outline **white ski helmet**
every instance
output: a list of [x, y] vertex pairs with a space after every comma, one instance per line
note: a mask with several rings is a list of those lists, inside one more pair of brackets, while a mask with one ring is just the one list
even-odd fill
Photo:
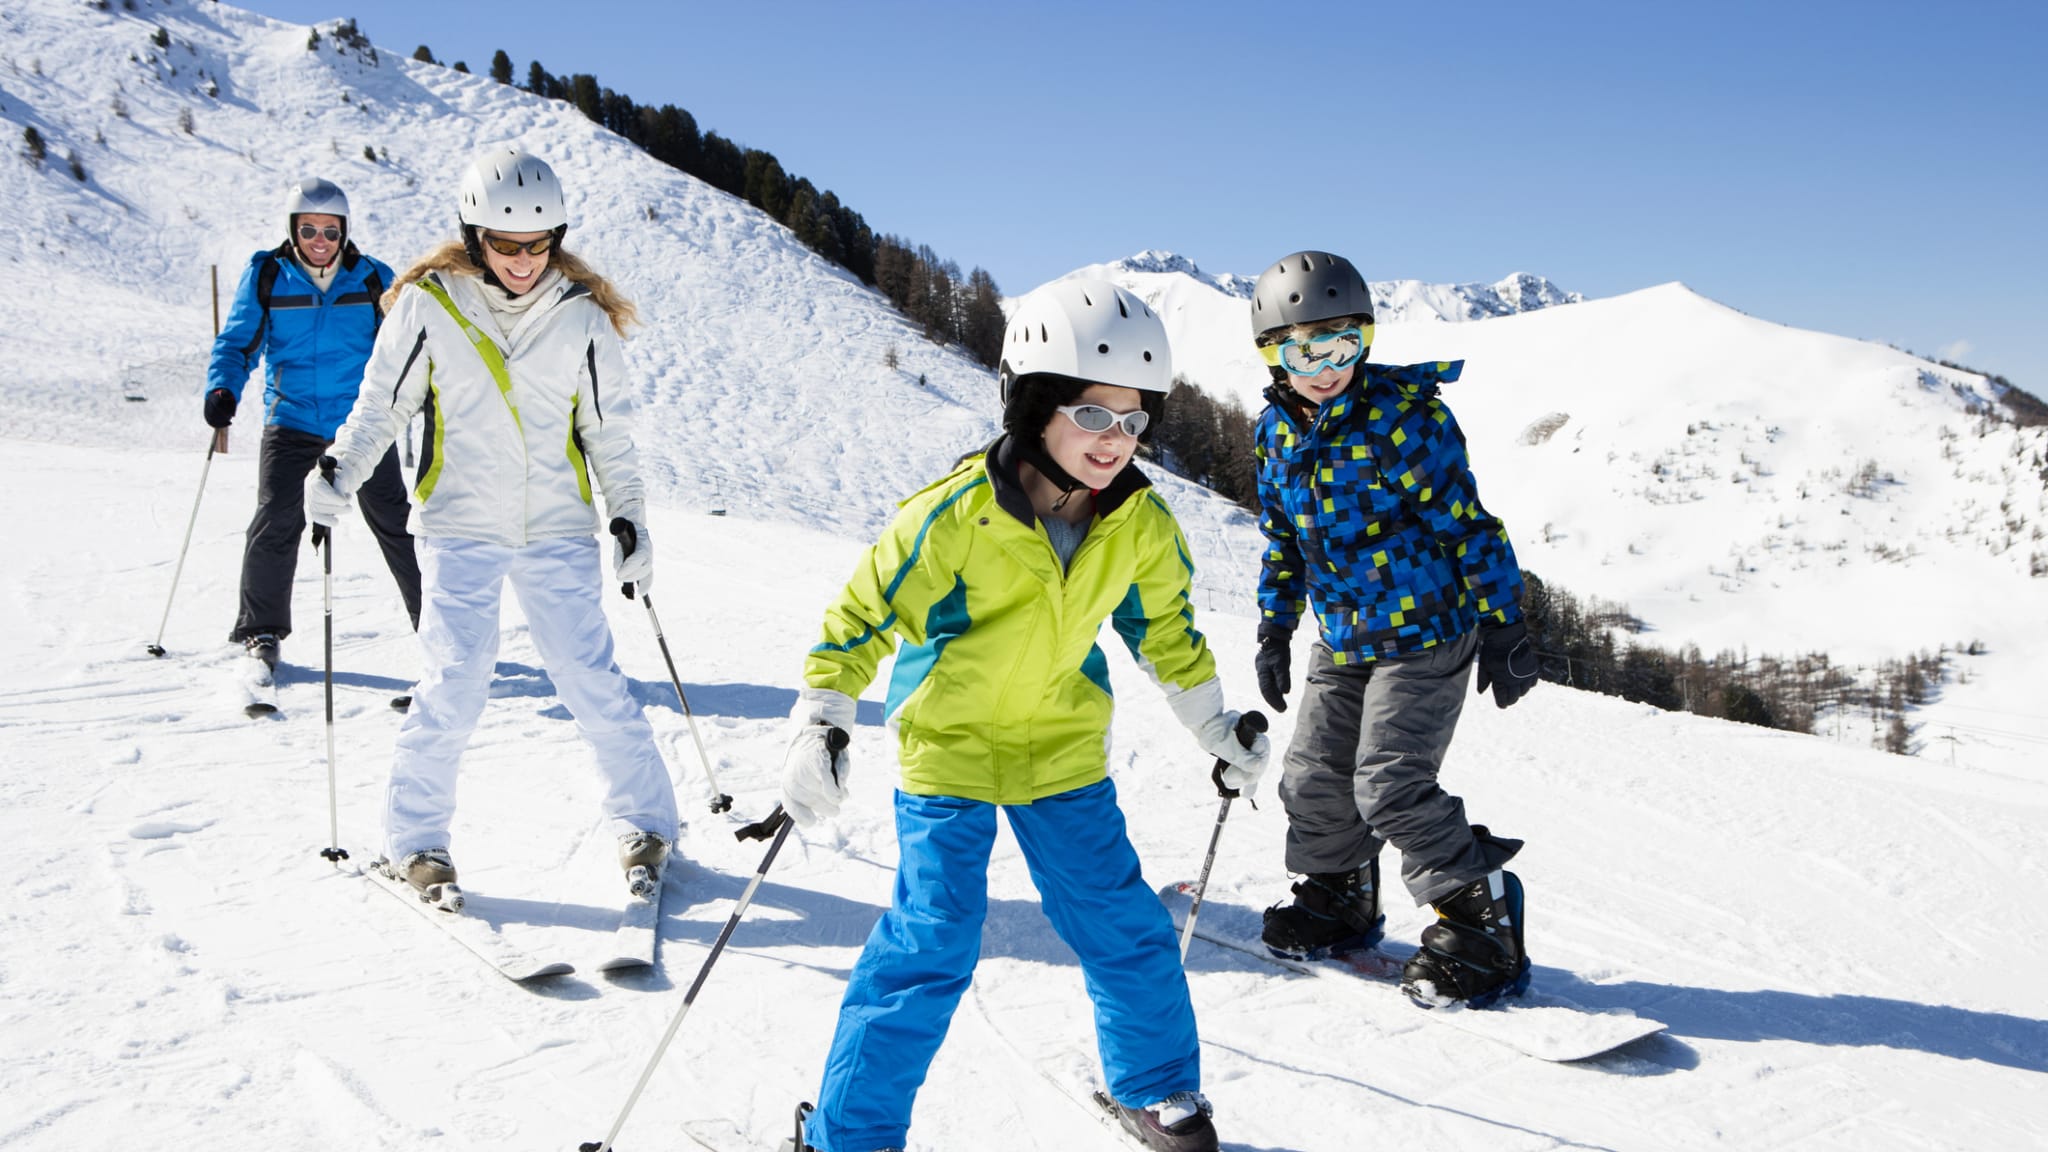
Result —
[[348, 201], [342, 189], [331, 181], [317, 177], [308, 177], [294, 183], [288, 190], [285, 205], [288, 231], [299, 214], [325, 214], [340, 217], [345, 223], [349, 217]]
[[1132, 293], [1105, 281], [1067, 278], [1035, 289], [1018, 304], [1006, 328], [999, 372], [1000, 397], [1007, 408], [1015, 379], [1036, 374], [1048, 374], [1085, 382], [1117, 386], [1163, 395], [1170, 392], [1173, 374], [1165, 328], [1159, 317]]
[[500, 146], [476, 156], [463, 176], [460, 191], [460, 219], [463, 224], [516, 233], [550, 231], [568, 225], [562, 191], [553, 171], [545, 161], [515, 146]]

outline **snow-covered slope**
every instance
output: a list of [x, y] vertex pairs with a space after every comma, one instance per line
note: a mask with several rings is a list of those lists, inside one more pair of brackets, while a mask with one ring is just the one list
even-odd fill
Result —
[[[652, 164], [564, 107], [382, 52], [306, 50], [307, 32], [214, 4], [32, 0], [0, 10], [0, 118], [51, 141], [46, 168], [0, 159], [0, 253], [19, 290], [0, 296], [0, 550], [0, 872], [0, 1152], [207, 1149], [565, 1150], [606, 1133], [761, 853], [729, 832], [773, 803], [786, 712], [820, 609], [891, 502], [991, 430], [987, 374], [914, 338], [897, 317], [748, 208]], [[629, 287], [651, 322], [631, 351], [644, 382], [663, 623], [732, 816], [704, 815], [705, 779], [644, 613], [608, 595], [621, 662], [648, 708], [690, 813], [653, 973], [512, 987], [348, 871], [370, 857], [397, 718], [383, 703], [416, 675], [414, 642], [366, 532], [346, 525], [336, 539], [334, 759], [322, 719], [318, 570], [303, 564], [278, 721], [243, 720], [226, 631], [254, 480], [251, 427], [210, 470], [160, 661], [142, 654], [163, 610], [200, 473], [199, 373], [208, 336], [204, 269], [273, 242], [276, 189], [308, 169], [348, 184], [367, 246], [401, 263], [445, 233], [454, 173], [477, 144], [517, 137], [549, 153], [578, 189], [576, 243]], [[1963, 758], [1953, 772], [1815, 739], [1676, 716], [1546, 686], [1508, 713], [1474, 702], [1444, 773], [1477, 817], [1530, 844], [1521, 857], [1538, 988], [1668, 1021], [1670, 1034], [1584, 1066], [1547, 1066], [1424, 1022], [1405, 1004], [1353, 998], [1198, 945], [1189, 962], [1218, 1124], [1233, 1152], [1329, 1152], [1371, 1145], [1457, 1149], [2031, 1148], [2048, 1132], [2048, 1020], [2027, 963], [2048, 932], [2037, 843], [2048, 783]], [[869, 701], [857, 729], [849, 811], [787, 849], [622, 1132], [625, 1152], [688, 1147], [686, 1132], [735, 1150], [771, 1148], [796, 1100], [811, 1097], [848, 969], [890, 888], [890, 738]], [[516, 940], [589, 966], [615, 881], [583, 867], [597, 812], [588, 760], [510, 602], [492, 702], [468, 754], [454, 848], [471, 890], [494, 898]], [[1043, 918], [1013, 843], [998, 844], [983, 962], [918, 1105], [911, 1148], [1001, 1152], [1121, 1146], [1047, 1082], [1093, 1062], [1079, 973]], [[1560, 471], [1588, 493], [1570, 538], [1620, 539], [1598, 484], [1632, 475], [1566, 461], [1505, 476], [1522, 453], [1661, 452], [1676, 426], [1625, 386], [1674, 379], [1652, 358], [1636, 379], [1573, 354], [1616, 337], [1524, 326], [1607, 307], [1614, 325], [1670, 324], [1671, 290], [1427, 332], [1481, 341], [1412, 355], [1472, 355], [1474, 402], [1461, 401], [1492, 501], [1515, 501]], [[1162, 884], [1197, 869], [1216, 811], [1202, 762], [1152, 687], [1111, 642], [1116, 781], [1149, 877]], [[1244, 518], [1169, 483], [1206, 580], [1199, 616], [1237, 701], [1248, 702], [1251, 619], [1242, 612]], [[1210, 905], [1247, 914], [1285, 895], [1281, 814], [1269, 791], [1260, 808], [1237, 805], [1223, 840]], [[1480, 367], [1493, 331], [1582, 369], [1580, 389], [1537, 409], [1505, 369]], [[2005, 600], [1993, 659], [2039, 627], [2005, 575], [1962, 574], [1941, 602]], [[1864, 603], [1875, 629], [1915, 620], [1924, 600]], [[1394, 940], [1413, 941], [1425, 914], [1395, 897], [1388, 909]], [[347, 867], [327, 864], [330, 764]], [[1728, 342], [1754, 324], [1679, 300]], [[1541, 444], [1512, 441], [1553, 411], [1568, 415]], [[1705, 411], [1725, 438], [1723, 453], [1747, 424]], [[1901, 376], [1913, 412], [1940, 410]]]
[[[161, 661], [142, 653], [163, 604], [198, 462], [139, 442], [114, 447], [0, 442], [0, 485], [64, 493], [64, 500], [14, 501], [0, 527], [0, 635], [0, 874], [0, 1151], [108, 1152], [135, 1149], [566, 1152], [607, 1132], [763, 851], [730, 831], [771, 806], [797, 667], [825, 601], [858, 554], [858, 542], [775, 520], [716, 519], [673, 505], [652, 510], [662, 620], [732, 816], [706, 815], [704, 777], [643, 612], [608, 594], [619, 654], [679, 778], [688, 823], [663, 925], [660, 971], [608, 978], [591, 972], [617, 882], [581, 853], [598, 820], [595, 774], [509, 600], [493, 698], [466, 759], [453, 847], [471, 894], [504, 911], [509, 936], [585, 969], [529, 991], [505, 982], [368, 883], [330, 865], [316, 570], [304, 564], [278, 722], [242, 719], [224, 645], [254, 468], [245, 454], [216, 462]], [[1519, 838], [1537, 988], [1667, 1021], [1670, 1034], [1582, 1066], [1547, 1065], [1425, 1021], [1393, 998], [1359, 999], [1198, 943], [1188, 959], [1209, 1094], [1232, 1152], [1347, 1152], [1364, 1146], [1522, 1152], [1558, 1149], [2025, 1150], [2048, 1129], [2048, 1017], [2029, 963], [2048, 935], [2038, 843], [2048, 785], [1963, 766], [1954, 772], [1829, 741], [1674, 715], [1546, 685], [1506, 713], [1474, 700], [1444, 772], [1476, 818]], [[696, 1132], [730, 1152], [766, 1152], [798, 1099], [813, 1098], [846, 973], [890, 890], [892, 741], [871, 701], [857, 730], [847, 813], [787, 846], [620, 1136], [624, 1152], [675, 1152]], [[1123, 1146], [1045, 1080], [1094, 1067], [1085, 994], [1007, 834], [997, 847], [982, 964], [918, 1103], [910, 1145], [917, 1152], [1106, 1152]], [[369, 858], [398, 718], [384, 704], [415, 672], [412, 638], [366, 531], [349, 524], [336, 539], [336, 758], [342, 847]], [[1111, 641], [1116, 784], [1151, 882], [1194, 875], [1217, 811], [1202, 760], [1151, 685]], [[1257, 809], [1238, 803], [1225, 830], [1205, 919], [1248, 915], [1285, 896], [1282, 814], [1268, 787]], [[1248, 699], [1251, 620], [1202, 612], [1233, 693]], [[1393, 941], [1412, 943], [1427, 915], [1396, 894], [1387, 905]], [[1273, 717], [1284, 745], [1294, 714]]]
[[[1984, 654], [1960, 658], [1936, 702], [1914, 712], [1919, 753], [1945, 762], [1959, 755], [1995, 756], [2014, 770], [2041, 771], [2048, 762], [2048, 720], [2035, 687], [2048, 677], [2048, 428], [2021, 429], [1993, 417], [2003, 411], [1994, 383], [1884, 346], [1791, 328], [1744, 315], [1673, 283], [1609, 299], [1575, 302], [1465, 323], [1441, 323], [1437, 312], [1381, 313], [1372, 359], [1389, 363], [1465, 359], [1464, 377], [1444, 391], [1464, 430], [1487, 506], [1507, 521], [1522, 565], [1580, 595], [1624, 603], [1648, 625], [1647, 643], [1782, 655], [1823, 651], [1840, 663], [1865, 664], [1978, 643]], [[1143, 296], [1166, 317], [1180, 373], [1257, 413], [1269, 375], [1251, 352], [1243, 276], [1208, 276], [1183, 258], [1154, 254], [1094, 268]], [[1867, 740], [1868, 728], [1852, 724], [1844, 734]]]

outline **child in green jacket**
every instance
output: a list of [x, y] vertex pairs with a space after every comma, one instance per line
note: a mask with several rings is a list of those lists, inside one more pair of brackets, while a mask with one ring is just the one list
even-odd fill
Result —
[[897, 727], [902, 775], [895, 806], [901, 856], [893, 897], [850, 977], [807, 1142], [820, 1152], [860, 1152], [903, 1147], [915, 1094], [978, 960], [997, 810], [1006, 814], [1055, 929], [1079, 957], [1093, 1004], [1104, 1075], [1125, 1127], [1152, 1148], [1215, 1150], [1216, 1136], [1200, 1086], [1195, 1022], [1170, 918], [1141, 874], [1107, 770], [1112, 701], [1106, 661], [1094, 638], [1107, 618], [1204, 750], [1228, 762], [1224, 783], [1249, 795], [1266, 765], [1266, 738], [1240, 746], [1205, 640], [1192, 624], [1189, 551], [1170, 511], [1131, 462], [1142, 436], [1159, 418], [1172, 373], [1163, 324], [1137, 297], [1104, 282], [1060, 281], [1023, 300], [1007, 328], [1000, 374], [1006, 434], [906, 503], [826, 614], [822, 640], [810, 653], [783, 778], [784, 808], [803, 825], [836, 814], [844, 798], [848, 758], [827, 751], [827, 733], [855, 725], [855, 703], [901, 635], [885, 708]]

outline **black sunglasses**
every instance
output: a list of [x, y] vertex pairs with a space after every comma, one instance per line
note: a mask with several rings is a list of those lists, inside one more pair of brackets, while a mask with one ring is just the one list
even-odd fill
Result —
[[482, 241], [502, 256], [513, 256], [523, 251], [536, 255], [542, 255], [549, 251], [556, 241], [556, 235], [552, 232], [535, 240], [522, 242], [488, 233], [482, 235]]
[[331, 225], [327, 226], [315, 226], [310, 224], [302, 223], [297, 226], [297, 237], [303, 241], [310, 241], [316, 238], [323, 238], [331, 243], [338, 243], [341, 239], [343, 234], [340, 227]]

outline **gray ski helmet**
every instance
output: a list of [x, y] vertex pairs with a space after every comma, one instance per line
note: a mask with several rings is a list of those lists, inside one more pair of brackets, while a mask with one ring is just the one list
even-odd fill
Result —
[[307, 177], [293, 184], [287, 193], [285, 209], [288, 228], [297, 215], [311, 213], [334, 215], [347, 221], [349, 217], [348, 201], [342, 189], [331, 181], [317, 177]]
[[1251, 318], [1254, 338], [1275, 329], [1347, 316], [1358, 316], [1372, 324], [1373, 313], [1370, 291], [1365, 280], [1347, 259], [1327, 252], [1308, 250], [1289, 254], [1260, 274], [1252, 293]]

